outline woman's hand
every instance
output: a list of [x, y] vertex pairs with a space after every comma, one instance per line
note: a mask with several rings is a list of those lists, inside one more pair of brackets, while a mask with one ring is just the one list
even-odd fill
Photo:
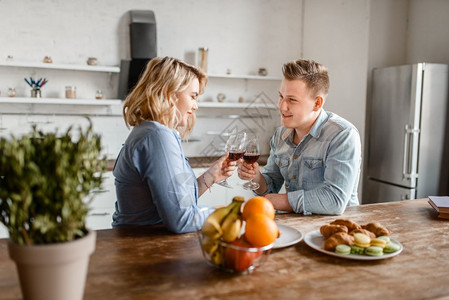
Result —
[[257, 162], [253, 164], [249, 164], [243, 161], [239, 163], [238, 168], [238, 177], [244, 180], [253, 180], [256, 176], [256, 175], [260, 173], [259, 169], [259, 165]]
[[231, 176], [232, 176], [233, 173], [237, 166], [237, 161], [230, 161], [227, 159], [229, 155], [229, 153], [227, 153], [221, 157], [211, 165], [211, 166], [206, 172], [209, 176], [213, 178], [213, 183], [219, 182]]

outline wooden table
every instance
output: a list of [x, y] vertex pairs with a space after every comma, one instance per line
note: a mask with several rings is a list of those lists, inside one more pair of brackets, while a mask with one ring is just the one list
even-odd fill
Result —
[[[374, 261], [356, 261], [329, 256], [312, 249], [302, 241], [294, 246], [273, 250], [265, 264], [250, 275], [233, 275], [216, 269], [206, 264], [202, 256], [197, 238], [195, 233], [178, 235], [172, 234], [162, 228], [146, 227], [104, 230], [98, 231], [96, 252], [91, 256], [85, 292], [85, 299], [169, 299], [177, 298], [188, 299], [210, 298], [219, 299], [359, 299], [423, 299], [449, 297], [449, 221], [440, 219], [425, 199], [366, 205], [348, 208], [343, 216], [362, 224], [372, 221], [377, 221], [387, 226], [395, 239], [401, 242], [404, 248], [402, 253], [392, 258]], [[7, 257], [6, 240], [0, 242], [0, 299], [20, 299], [21, 295], [14, 263]], [[305, 234], [333, 220], [336, 216], [305, 216], [294, 214], [280, 214], [276, 216], [276, 222], [296, 228]]]

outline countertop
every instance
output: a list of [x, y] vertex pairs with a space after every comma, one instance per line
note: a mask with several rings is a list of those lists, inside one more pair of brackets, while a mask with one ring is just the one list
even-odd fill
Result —
[[[404, 247], [403, 253], [391, 258], [373, 261], [357, 261], [330, 256], [312, 249], [303, 241], [293, 246], [273, 250], [265, 264], [248, 275], [235, 275], [218, 270], [207, 264], [203, 259], [196, 233], [172, 234], [160, 226], [97, 230], [96, 252], [91, 256], [85, 291], [85, 299], [232, 299], [423, 299], [449, 297], [449, 221], [440, 219], [425, 199], [364, 205], [347, 208], [343, 216], [361, 224], [377, 221], [390, 229], [392, 238], [398, 240]], [[8, 257], [6, 248], [7, 240], [0, 241], [0, 299], [20, 299], [21, 295], [15, 266]], [[333, 221], [337, 216], [289, 214], [276, 214], [276, 222], [296, 228], [305, 234]]]

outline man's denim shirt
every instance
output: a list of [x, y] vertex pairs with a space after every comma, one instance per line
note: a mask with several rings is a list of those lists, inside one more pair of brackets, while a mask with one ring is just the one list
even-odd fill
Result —
[[360, 173], [361, 157], [361, 144], [358, 130], [349, 122], [335, 114], [322, 110], [311, 130], [297, 146], [293, 143], [294, 130], [280, 127], [276, 130], [270, 142], [271, 148], [270, 155], [262, 174], [267, 182], [267, 191], [263, 194], [272, 193], [278, 193], [284, 183], [290, 205], [294, 212], [306, 214], [325, 214], [338, 215], [343, 213], [347, 205], [359, 205], [357, 192]]

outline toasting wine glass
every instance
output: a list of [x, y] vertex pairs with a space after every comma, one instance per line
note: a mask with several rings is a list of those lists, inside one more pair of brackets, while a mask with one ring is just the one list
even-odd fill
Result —
[[[250, 164], [254, 164], [259, 159], [260, 155], [260, 148], [259, 143], [257, 137], [254, 136], [247, 141], [245, 153], [243, 156], [243, 160], [247, 163]], [[252, 179], [242, 185], [246, 189], [252, 190], [256, 190], [261, 186], [257, 183], [252, 181]]]
[[[236, 132], [234, 131], [229, 137], [226, 143], [225, 148], [225, 152], [229, 152], [228, 161], [235, 161], [243, 157], [243, 156], [245, 152], [246, 138], [246, 133], [244, 132]], [[218, 184], [228, 188], [233, 188], [228, 183], [226, 179], [224, 179], [224, 180], [217, 183]]]

